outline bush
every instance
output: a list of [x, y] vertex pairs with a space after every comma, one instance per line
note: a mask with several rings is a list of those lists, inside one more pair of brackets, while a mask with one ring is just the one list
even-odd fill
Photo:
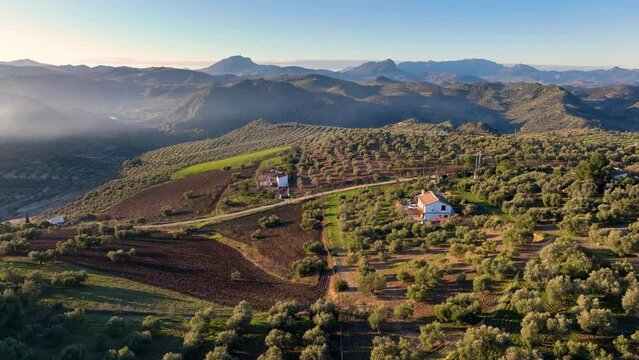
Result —
[[473, 281], [473, 290], [476, 291], [481, 291], [486, 290], [489, 288], [491, 279], [489, 275], [481, 275], [476, 277]]
[[173, 213], [173, 211], [171, 207], [167, 205], [168, 206], [163, 206], [160, 210], [160, 215], [163, 216], [167, 217], [172, 215]]
[[273, 328], [289, 328], [295, 325], [295, 314], [297, 313], [299, 306], [297, 302], [293, 301], [286, 302], [278, 301], [269, 310], [267, 319], [267, 323]]
[[39, 229], [33, 228], [29, 228], [17, 232], [18, 237], [27, 240], [31, 240], [35, 239], [40, 236], [41, 232]]
[[236, 331], [234, 330], [226, 330], [221, 332], [220, 332], [216, 335], [215, 342], [215, 346], [224, 346], [231, 347], [238, 341], [239, 337]]
[[88, 279], [88, 275], [86, 271], [82, 270], [76, 272], [72, 271], [68, 271], [57, 273], [52, 275], [51, 280], [51, 285], [59, 287], [76, 287], [82, 284]]
[[348, 282], [344, 279], [340, 278], [336, 278], [333, 283], [333, 287], [334, 291], [339, 293], [340, 292], [346, 291], [348, 288]]
[[261, 354], [258, 358], [258, 360], [284, 360], [284, 356], [281, 349], [277, 347], [269, 347], [265, 353]]
[[250, 324], [253, 313], [252, 309], [249, 306], [248, 302], [244, 301], [240, 301], [234, 308], [231, 317], [227, 320], [226, 324], [227, 328], [238, 331], [242, 331], [246, 329]]
[[61, 255], [68, 255], [77, 250], [77, 246], [75, 241], [73, 239], [69, 239], [69, 240], [62, 242], [64, 241], [58, 241], [56, 244], [56, 251]]
[[263, 237], [262, 231], [261, 229], [257, 229], [251, 234], [251, 238], [255, 240], [257, 240]]
[[153, 316], [150, 315], [146, 317], [145, 318], [142, 323], [142, 329], [146, 331], [151, 331], [149, 332], [154, 333], [160, 330], [162, 325], [159, 319]]
[[436, 321], [425, 325], [420, 326], [420, 331], [419, 340], [423, 348], [427, 351], [433, 349], [437, 345], [443, 342], [444, 338], [444, 334], [440, 323]]
[[121, 348], [118, 350], [112, 349], [108, 351], [104, 359], [105, 360], [134, 360], [136, 357], [135, 353], [125, 346], [126, 347]]
[[82, 360], [86, 359], [86, 353], [83, 346], [75, 344], [73, 344], [64, 348], [57, 360]]
[[131, 261], [132, 259], [136, 254], [136, 250], [134, 249], [130, 249], [129, 251], [125, 251], [121, 249], [120, 249], [116, 251], [108, 251], [107, 256], [112, 262], [117, 263], [125, 263]]
[[378, 307], [372, 312], [368, 318], [369, 326], [374, 330], [380, 331], [384, 327], [386, 323], [390, 318], [392, 314], [392, 310], [387, 306], [383, 305]]
[[141, 353], [151, 344], [152, 340], [152, 335], [150, 331], [136, 331], [127, 337], [127, 346], [133, 351], [137, 353]]
[[273, 228], [279, 226], [281, 223], [279, 217], [275, 215], [271, 215], [267, 217], [261, 217], [258, 222], [259, 222], [260, 226], [264, 228]]
[[15, 239], [13, 240], [0, 242], [0, 254], [7, 254], [25, 252], [29, 249], [30, 245], [26, 240], [20, 239]]
[[327, 343], [327, 338], [326, 334], [320, 326], [316, 326], [306, 331], [303, 335], [302, 338], [307, 344], [311, 344], [320, 345]]
[[285, 349], [293, 344], [293, 335], [290, 333], [282, 330], [276, 329], [272, 329], [265, 338], [265, 344], [269, 347], [276, 347], [281, 349]]
[[393, 311], [394, 314], [398, 319], [405, 320], [409, 318], [413, 315], [414, 311], [415, 304], [414, 302], [409, 300], [410, 301], [405, 301], [396, 307]]
[[329, 360], [328, 344], [323, 344], [321, 345], [310, 345], [303, 349], [300, 355], [300, 360]]
[[186, 201], [187, 200], [191, 199], [195, 197], [195, 192], [193, 191], [187, 191], [183, 193], [183, 197]]
[[358, 288], [361, 293], [368, 295], [373, 295], [382, 290], [386, 288], [386, 280], [384, 276], [378, 274], [377, 272], [371, 271], [360, 275], [358, 284]]
[[320, 272], [326, 265], [324, 261], [320, 258], [316, 256], [308, 256], [300, 260], [293, 262], [291, 266], [293, 271], [296, 276], [303, 277], [308, 276], [312, 274]]
[[233, 281], [237, 281], [241, 280], [241, 274], [237, 269], [230, 274], [230, 279]]
[[79, 329], [84, 321], [85, 319], [85, 310], [76, 308], [74, 310], [64, 313], [65, 324], [67, 328], [72, 329]]
[[90, 248], [101, 245], [102, 243], [102, 238], [98, 236], [94, 236], [83, 234], [81, 234], [74, 237], [76, 245], [81, 248]]
[[30, 360], [35, 359], [35, 352], [28, 346], [24, 343], [12, 337], [7, 337], [0, 340], [0, 358], [6, 359], [25, 360]]
[[458, 294], [448, 298], [444, 303], [434, 306], [435, 314], [440, 321], [445, 322], [470, 323], [476, 320], [481, 311], [481, 305], [476, 296], [468, 294]]
[[48, 249], [50, 250], [42, 251], [31, 251], [28, 253], [28, 257], [33, 260], [38, 262], [41, 265], [45, 263], [50, 263], [54, 261], [55, 257], [55, 253], [53, 249]]
[[163, 355], [162, 360], [183, 360], [183, 358], [182, 354], [169, 352]]
[[477, 328], [468, 328], [465, 333], [463, 338], [455, 344], [456, 351], [460, 360], [491, 359], [499, 359], [505, 352], [510, 342], [509, 335], [496, 328], [484, 325]]
[[124, 334], [126, 330], [126, 324], [125, 320], [121, 317], [113, 316], [107, 320], [105, 329], [107, 334], [111, 336], [120, 336]]
[[318, 254], [318, 255], [322, 254], [326, 252], [326, 250], [321, 242], [315, 241], [308, 241], [303, 244], [303, 247], [305, 251], [309, 254]]
[[206, 354], [205, 360], [232, 360], [233, 358], [230, 354], [228, 350], [228, 347], [224, 346], [220, 346], [215, 348], [211, 351]]

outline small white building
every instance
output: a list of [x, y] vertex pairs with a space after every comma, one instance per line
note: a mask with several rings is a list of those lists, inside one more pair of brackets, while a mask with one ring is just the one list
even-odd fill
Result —
[[282, 172], [276, 171], [275, 174], [277, 178], [277, 185], [279, 189], [283, 189], [288, 188], [288, 175], [284, 172]]
[[455, 213], [453, 206], [441, 195], [431, 191], [427, 192], [423, 191], [417, 198], [417, 207], [422, 211], [422, 223], [438, 222], [454, 215]]
[[62, 215], [58, 215], [56, 216], [55, 216], [46, 220], [49, 223], [53, 225], [60, 225], [64, 224], [64, 216]]

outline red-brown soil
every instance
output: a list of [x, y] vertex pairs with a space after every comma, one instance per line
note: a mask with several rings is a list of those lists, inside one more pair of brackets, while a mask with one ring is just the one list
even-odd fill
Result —
[[[308, 241], [316, 241], [321, 242], [321, 230], [302, 230], [300, 225], [302, 210], [302, 205], [292, 205], [274, 209], [270, 211], [240, 218], [205, 228], [204, 231], [211, 230], [219, 233], [226, 237], [243, 243], [257, 250], [261, 256], [265, 257], [274, 268], [268, 270], [287, 277], [291, 276], [291, 263], [306, 256], [302, 245]], [[260, 229], [259, 220], [263, 216], [277, 215], [282, 224], [274, 228], [262, 228], [262, 238], [252, 240], [251, 235], [255, 230]]]
[[[97, 248], [80, 250], [68, 256], [58, 256], [59, 260], [114, 274], [129, 279], [151, 285], [169, 289], [231, 307], [241, 300], [246, 300], [258, 308], [268, 308], [276, 301], [295, 299], [304, 304], [310, 304], [325, 293], [328, 282], [328, 273], [322, 274], [316, 284], [312, 285], [292, 283], [275, 278], [244, 258], [239, 252], [214, 240], [202, 238], [196, 238], [177, 240], [164, 237], [139, 239], [115, 240]], [[69, 238], [73, 233], [65, 230], [57, 234], [43, 234], [42, 239], [32, 240], [32, 249], [46, 249], [55, 247], [55, 242]], [[105, 256], [109, 250], [124, 249], [136, 248], [137, 254], [132, 261], [122, 264], [115, 264]], [[236, 270], [241, 273], [241, 280], [235, 281], [230, 280], [230, 274]]]
[[[180, 179], [153, 186], [145, 189], [133, 196], [107, 209], [106, 213], [117, 219], [132, 219], [143, 218], [149, 221], [168, 220], [172, 221], [208, 214], [214, 210], [217, 203], [227, 186], [233, 182], [232, 173], [240, 172], [242, 177], [249, 177], [253, 175], [255, 168], [245, 168], [240, 170], [215, 170], [193, 175]], [[174, 213], [169, 217], [162, 217], [160, 211], [163, 206], [170, 206]], [[183, 195], [189, 191], [194, 191], [194, 197], [186, 200]]]

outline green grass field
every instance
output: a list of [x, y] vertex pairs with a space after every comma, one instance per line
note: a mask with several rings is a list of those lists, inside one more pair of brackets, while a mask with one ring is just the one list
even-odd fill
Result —
[[325, 226], [329, 239], [331, 248], [339, 246], [345, 247], [346, 245], [342, 232], [339, 227], [338, 213], [339, 207], [339, 196], [352, 196], [360, 190], [350, 190], [343, 192], [327, 195], [324, 202], [324, 208]]
[[289, 145], [286, 146], [276, 147], [264, 150], [232, 157], [207, 162], [191, 166], [190, 166], [175, 173], [170, 177], [174, 180], [183, 178], [187, 176], [196, 174], [212, 170], [221, 170], [227, 167], [234, 169], [238, 169], [243, 166], [249, 166], [253, 164], [258, 160], [266, 158], [287, 150], [292, 147]]

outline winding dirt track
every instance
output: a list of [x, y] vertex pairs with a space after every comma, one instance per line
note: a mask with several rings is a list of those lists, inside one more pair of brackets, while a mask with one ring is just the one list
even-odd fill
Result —
[[303, 196], [297, 198], [287, 199], [278, 203], [258, 207], [227, 214], [203, 217], [190, 220], [166, 223], [162, 223], [136, 226], [141, 229], [158, 229], [173, 228], [205, 222], [213, 223], [236, 218], [245, 216], [261, 212], [286, 205], [297, 204], [309, 200], [332, 194], [343, 192], [351, 190], [378, 186], [387, 185], [399, 182], [404, 182], [416, 180], [419, 177], [412, 177], [410, 178], [404, 178], [375, 183], [357, 185], [344, 188], [336, 189]]

